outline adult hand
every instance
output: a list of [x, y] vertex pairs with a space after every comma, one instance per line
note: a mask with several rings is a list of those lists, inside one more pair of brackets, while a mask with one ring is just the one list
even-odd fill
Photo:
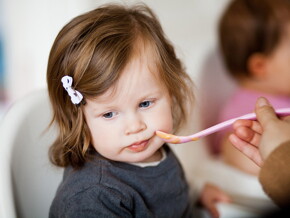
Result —
[[274, 109], [270, 104], [267, 99], [261, 97], [257, 101], [256, 105], [255, 112], [257, 116], [257, 121], [245, 120], [240, 120], [236, 121], [233, 125], [234, 133], [229, 136], [229, 139], [234, 146], [252, 160], [260, 167], [263, 163], [263, 162], [274, 149], [284, 142], [290, 140], [290, 116], [279, 119], [276, 115]]

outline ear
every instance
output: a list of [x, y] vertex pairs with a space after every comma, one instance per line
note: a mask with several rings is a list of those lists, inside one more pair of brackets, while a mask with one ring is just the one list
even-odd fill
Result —
[[248, 70], [253, 77], [259, 79], [261, 79], [265, 77], [266, 76], [267, 68], [266, 66], [267, 62], [267, 57], [264, 55], [260, 53], [255, 53], [249, 57], [248, 62]]

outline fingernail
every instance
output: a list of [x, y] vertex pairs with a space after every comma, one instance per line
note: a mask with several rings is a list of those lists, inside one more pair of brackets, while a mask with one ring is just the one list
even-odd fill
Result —
[[266, 98], [262, 97], [259, 98], [257, 103], [259, 107], [268, 106], [270, 106], [270, 104]]

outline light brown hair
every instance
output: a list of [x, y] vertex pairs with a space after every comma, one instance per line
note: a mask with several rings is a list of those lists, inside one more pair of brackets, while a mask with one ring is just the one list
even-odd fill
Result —
[[47, 76], [47, 81], [49, 94], [53, 110], [53, 118], [52, 123], [55, 122], [59, 125], [59, 134], [56, 140], [51, 147], [50, 152], [50, 159], [56, 165], [64, 167], [70, 165], [76, 168], [81, 167], [85, 161], [89, 159], [89, 150], [92, 149], [90, 132], [85, 120], [81, 105], [77, 106], [73, 104], [61, 83], [61, 78], [66, 75], [73, 77], [73, 88], [77, 90], [87, 99], [93, 98], [101, 95], [117, 82], [121, 74], [122, 70], [130, 60], [134, 52], [134, 47], [138, 40], [142, 40], [149, 43], [155, 52], [154, 56], [155, 66], [159, 74], [159, 78], [163, 82], [171, 97], [173, 106], [172, 110], [175, 130], [179, 128], [187, 118], [188, 110], [188, 103], [193, 103], [192, 81], [185, 71], [180, 60], [177, 58], [173, 47], [166, 37], [157, 18], [149, 8], [143, 4], [141, 5], [127, 6], [112, 4], [108, 4], [88, 12], [75, 18], [65, 25], [56, 38], [51, 50], [48, 63]]
[[260, 53], [266, 55], [270, 55], [276, 47], [285, 33], [285, 28], [290, 22], [290, 0], [232, 0], [225, 10], [220, 20], [218, 32], [219, 32], [219, 42], [225, 64], [230, 74], [235, 77], [250, 77], [250, 73], [247, 67], [247, 63], [250, 57], [255, 53]]

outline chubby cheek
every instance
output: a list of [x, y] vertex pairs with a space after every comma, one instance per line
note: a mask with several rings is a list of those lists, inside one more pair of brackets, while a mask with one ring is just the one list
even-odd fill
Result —
[[98, 128], [99, 131], [91, 131], [92, 139], [92, 144], [96, 151], [102, 155], [108, 158], [111, 158], [108, 156], [113, 155], [113, 153], [114, 149], [112, 149], [116, 143], [116, 136], [114, 136], [114, 132], [108, 130], [104, 128]]
[[153, 122], [155, 126], [154, 125], [155, 130], [158, 130], [163, 131], [168, 133], [172, 133], [173, 129], [173, 120], [172, 113], [170, 107], [171, 106], [166, 106], [168, 107], [163, 107], [163, 108], [154, 118]]
[[159, 118], [158, 123], [156, 124], [160, 124], [157, 126], [160, 127], [155, 129], [157, 129], [168, 133], [172, 133], [173, 129], [173, 121], [172, 116], [168, 116], [167, 119], [165, 115], [164, 117]]

